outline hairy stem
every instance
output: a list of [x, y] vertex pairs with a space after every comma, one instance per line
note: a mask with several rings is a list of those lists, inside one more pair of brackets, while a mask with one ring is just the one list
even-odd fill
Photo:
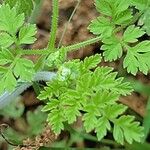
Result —
[[57, 30], [58, 23], [59, 9], [59, 1], [57, 0], [53, 0], [52, 3], [53, 8], [52, 6], [53, 10], [52, 15], [52, 23], [51, 28], [50, 37], [48, 45], [48, 49], [50, 49], [50, 51], [54, 51], [56, 38]]
[[[69, 52], [72, 51], [85, 47], [95, 43], [99, 41], [100, 41], [101, 38], [99, 37], [95, 37], [97, 38], [92, 38], [88, 40], [75, 44], [66, 46], [67, 47], [63, 47], [65, 50]], [[37, 48], [37, 50], [33, 49], [29, 50], [22, 50], [22, 54], [25, 55], [48, 55], [50, 53], [49, 49], [42, 49], [38, 50]]]
[[48, 49], [25, 49], [27, 50], [22, 50], [22, 54], [25, 55], [46, 55], [50, 53]]
[[100, 41], [101, 38], [99, 37], [95, 37], [97, 38], [93, 38], [79, 43], [68, 46], [64, 47], [66, 50], [67, 51], [69, 52], [72, 51], [82, 48], [95, 43], [99, 41]]

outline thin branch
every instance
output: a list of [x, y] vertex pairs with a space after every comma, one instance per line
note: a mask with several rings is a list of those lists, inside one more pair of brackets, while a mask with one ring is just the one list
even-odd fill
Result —
[[[100, 41], [101, 39], [101, 38], [99, 35], [98, 37], [92, 38], [88, 40], [75, 44], [66, 46], [67, 47], [63, 47], [67, 52], [74, 51], [79, 49], [90, 45]], [[22, 54], [25, 55], [48, 55], [50, 53], [49, 49], [43, 49], [37, 50], [33, 49], [35, 50], [22, 50]]]
[[95, 38], [92, 38], [88, 40], [75, 44], [68, 46], [64, 47], [66, 50], [67, 51], [69, 52], [72, 51], [85, 47], [100, 41], [101, 39], [101, 37], [99, 36]]

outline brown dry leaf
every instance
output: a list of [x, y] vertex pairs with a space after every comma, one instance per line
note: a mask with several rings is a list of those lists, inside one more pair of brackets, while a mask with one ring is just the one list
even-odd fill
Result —
[[31, 139], [29, 138], [24, 140], [23, 142], [23, 146], [19, 146], [13, 150], [37, 150], [42, 146], [53, 143], [57, 138], [57, 137], [52, 131], [49, 126], [48, 124], [45, 128], [45, 129], [42, 134], [41, 134], [37, 136], [33, 139]]

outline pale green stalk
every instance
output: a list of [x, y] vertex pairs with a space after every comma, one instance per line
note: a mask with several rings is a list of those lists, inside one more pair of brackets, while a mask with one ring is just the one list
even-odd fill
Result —
[[[0, 95], [0, 109], [4, 108], [7, 105], [16, 99], [17, 95], [18, 96], [28, 88], [31, 86], [32, 86], [33, 82], [20, 82], [22, 83], [18, 83], [18, 85], [14, 91], [10, 93], [8, 92], [3, 93], [5, 94]], [[49, 81], [53, 79], [56, 75], [56, 73], [54, 72], [50, 72], [45, 71], [41, 72], [37, 72], [34, 77], [33, 81], [35, 82], [42, 81]]]

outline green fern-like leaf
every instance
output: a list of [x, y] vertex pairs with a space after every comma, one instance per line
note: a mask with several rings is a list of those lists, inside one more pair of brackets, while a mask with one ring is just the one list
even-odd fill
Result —
[[[39, 98], [47, 101], [47, 105], [42, 110], [48, 112], [49, 116], [47, 120], [52, 127], [53, 131], [58, 135], [64, 128], [64, 123], [71, 124], [77, 120], [77, 117], [82, 115], [83, 125], [87, 133], [95, 129], [98, 139], [100, 140], [106, 136], [108, 131], [113, 127], [114, 133], [114, 137], [118, 143], [123, 144], [125, 140], [130, 143], [134, 140], [137, 141], [141, 138], [143, 128], [138, 126], [138, 124], [134, 126], [133, 131], [140, 129], [138, 133], [136, 138], [131, 136], [128, 140], [125, 138], [127, 133], [124, 129], [120, 129], [122, 133], [121, 135], [121, 142], [117, 137], [118, 131], [120, 134], [116, 125], [119, 121], [118, 117], [120, 117], [124, 113], [127, 108], [126, 106], [117, 103], [118, 99], [119, 99], [120, 95], [126, 95], [131, 93], [132, 89], [129, 83], [123, 82], [123, 78], [116, 78], [117, 74], [116, 72], [112, 72], [112, 68], [108, 67], [98, 67], [93, 71], [90, 70], [96, 67], [96, 65], [100, 63], [101, 59], [100, 55], [97, 55], [86, 58], [82, 61], [77, 60], [69, 61], [64, 63], [65, 69], [70, 70], [70, 74], [60, 74], [64, 77], [63, 80], [60, 80], [59, 71], [57, 77], [47, 84], [47, 86], [44, 91], [43, 90], [39, 96]], [[111, 126], [112, 123], [116, 127]], [[75, 75], [72, 77], [72, 73]]]
[[27, 16], [29, 16], [31, 13], [34, 7], [34, 4], [32, 0], [4, 0], [5, 3], [8, 4], [13, 8], [15, 5], [17, 9], [18, 14], [19, 13], [23, 13]]
[[132, 5], [136, 7], [136, 9], [137, 9], [141, 12], [143, 12], [139, 19], [139, 20], [138, 24], [145, 30], [148, 35], [150, 35], [150, 27], [149, 23], [150, 21], [149, 16], [150, 12], [149, 14], [150, 10], [149, 12], [150, 8], [150, 1], [148, 0], [132, 0], [131, 3]]
[[21, 44], [19, 45], [24, 44], [31, 44], [35, 42], [36, 40], [35, 36], [36, 32], [36, 26], [35, 25], [27, 24], [27, 25], [20, 28], [19, 35], [19, 40], [18, 44]]
[[56, 134], [60, 134], [62, 132], [60, 131], [64, 129], [64, 124], [63, 123], [64, 119], [63, 112], [62, 114], [63, 110], [52, 110], [51, 113], [50, 112], [47, 119], [52, 128], [52, 129]]
[[26, 81], [31, 81], [33, 77], [34, 71], [34, 66], [33, 62], [27, 59], [21, 58], [19, 59], [18, 59], [15, 66], [14, 65], [14, 69], [13, 72], [14, 70], [14, 74], [17, 78], [21, 77], [19, 78]]
[[101, 47], [101, 48], [104, 52], [103, 54], [105, 58], [106, 61], [110, 61], [115, 60], [121, 57], [123, 52], [121, 43], [117, 41], [119, 40], [117, 39], [116, 38], [112, 36], [113, 37], [108, 37], [110, 38], [103, 39], [103, 43], [104, 43]]
[[96, 19], [92, 21], [90, 25], [89, 24], [89, 29], [92, 33], [96, 35], [101, 36], [102, 42], [101, 50], [103, 50], [103, 54], [105, 61], [114, 61], [122, 57], [123, 54], [126, 55], [124, 60], [123, 63], [123, 68], [127, 68], [127, 72], [136, 75], [139, 71], [145, 74], [149, 73], [150, 67], [149, 69], [150, 64], [149, 59], [148, 61], [150, 46], [149, 48], [149, 43], [148, 41], [144, 41], [140, 42], [139, 38], [146, 34], [149, 29], [148, 24], [144, 24], [144, 22], [141, 18], [140, 20], [143, 27], [135, 26], [134, 24], [136, 21], [133, 16], [132, 6], [135, 6], [138, 11], [136, 10], [138, 14], [136, 19], [138, 20], [138, 15], [145, 20], [145, 22], [148, 22], [148, 18], [143, 17], [147, 12], [146, 10], [150, 8], [150, 4], [148, 0], [126, 0], [96, 0], [95, 3], [96, 8], [102, 15]]
[[[56, 68], [56, 77], [49, 81], [38, 97], [39, 99], [44, 100], [46, 104], [43, 109], [43, 111], [48, 113], [47, 121], [50, 125], [52, 129], [56, 134], [60, 134], [65, 128], [66, 123], [71, 124], [75, 122], [80, 115], [82, 117], [83, 125], [86, 132], [96, 131], [95, 132], [99, 141], [106, 136], [108, 131], [113, 131], [114, 138], [118, 143], [122, 144], [126, 141], [131, 144], [134, 141], [140, 142], [143, 135], [143, 129], [138, 122], [134, 121], [134, 117], [123, 114], [126, 111], [127, 107], [118, 102], [120, 96], [125, 96], [130, 94], [133, 90], [128, 82], [124, 82], [122, 77], [117, 77], [117, 72], [114, 72], [111, 67], [102, 67], [98, 66], [103, 58], [98, 54], [85, 58], [82, 62], [78, 59], [66, 61], [67, 48], [63, 47], [53, 52], [55, 43], [58, 14], [58, 1], [53, 0], [53, 11], [52, 30], [48, 47], [44, 52], [47, 52], [50, 48], [52, 53], [44, 57], [47, 67]], [[150, 45], [149, 41], [138, 42], [138, 39], [145, 34], [143, 29], [134, 25], [127, 26], [133, 22], [133, 12], [130, 6], [134, 6], [138, 9], [144, 9], [137, 6], [138, 1], [133, 1], [136, 3], [131, 3], [131, 0], [95, 0], [96, 9], [101, 13], [101, 16], [92, 21], [88, 29], [99, 38], [101, 38], [103, 44], [101, 48], [104, 52], [103, 55], [106, 61], [116, 60], [126, 53], [124, 61], [124, 68], [127, 68], [127, 71], [136, 74], [138, 70], [146, 74], [147, 74], [150, 68], [150, 63], [148, 59], [150, 49]], [[31, 82], [35, 71], [33, 62], [27, 59], [22, 57], [23, 53], [21, 48], [22, 44], [31, 44], [35, 42], [36, 26], [34, 25], [24, 23], [26, 16], [31, 13], [33, 6], [33, 0], [24, 1], [26, 0], [6, 0], [4, 5], [0, 5], [0, 13], [2, 17], [0, 19], [0, 70], [0, 80], [1, 84], [0, 89], [0, 93], [6, 91], [12, 91], [16, 87], [18, 80], [21, 82], [27, 81]], [[68, 46], [69, 49], [85, 45], [90, 41], [72, 46]]]
[[134, 140], [135, 141], [140, 142], [142, 137], [143, 137], [143, 128], [139, 126], [139, 122], [135, 122], [133, 116], [122, 116], [114, 122], [114, 128], [113, 133], [115, 140], [122, 144], [124, 144], [124, 139], [129, 143], [131, 144]]
[[10, 7], [7, 3], [7, 5], [5, 5], [4, 4], [0, 6], [0, 12], [1, 16], [0, 21], [0, 30], [3, 31], [8, 32], [10, 35], [14, 35], [23, 24], [24, 22], [24, 14], [19, 14], [16, 12], [16, 8], [15, 7], [11, 8]]
[[136, 45], [136, 46], [129, 49], [128, 50], [127, 54], [124, 60], [124, 67], [127, 67], [127, 71], [130, 72], [135, 75], [137, 72], [139, 70], [145, 74], [147, 74], [150, 68], [150, 63], [149, 59], [150, 53], [150, 41], [144, 41], [140, 43]]
[[5, 65], [13, 62], [14, 58], [14, 56], [9, 50], [5, 49], [1, 49], [0, 52], [0, 66], [3, 65]]
[[10, 91], [14, 90], [15, 85], [16, 87], [17, 82], [15, 77], [14, 76], [12, 71], [10, 70], [9, 69], [9, 68], [5, 70], [3, 70], [0, 72], [1, 78], [0, 80], [1, 84], [0, 89], [0, 93], [4, 92], [5, 90]]
[[83, 67], [86, 69], [92, 69], [96, 67], [99, 63], [100, 61], [101, 63], [101, 56], [99, 54], [95, 54], [97, 55], [94, 55], [88, 58], [88, 57], [85, 58], [83, 63]]
[[[0, 5], [0, 11], [1, 15], [0, 22], [0, 29], [1, 33], [0, 42], [0, 46], [6, 48], [10, 47], [14, 43], [18, 45], [25, 44], [30, 44], [32, 43], [37, 39], [34, 37], [36, 33], [36, 26], [30, 24], [24, 25], [25, 18], [23, 13], [21, 14], [17, 13], [17, 8], [15, 7], [11, 8], [8, 4], [4, 5]], [[16, 35], [19, 30], [19, 37], [16, 36]]]
[[[28, 24], [24, 24], [25, 18], [24, 14], [19, 14], [17, 10], [17, 7], [12, 7], [12, 9], [8, 3], [0, 5], [0, 12], [1, 16], [0, 21], [0, 48], [1, 46], [0, 52], [1, 56], [0, 57], [0, 78], [1, 76], [0, 82], [3, 83], [0, 87], [0, 93], [6, 91], [13, 91], [17, 84], [17, 80], [18, 78], [21, 82], [24, 81], [31, 81], [35, 72], [34, 70], [34, 66], [33, 62], [27, 59], [23, 58], [21, 58], [22, 56], [20, 52], [17, 51], [21, 51], [21, 47], [19, 47], [23, 44], [29, 44], [33, 43], [36, 39], [35, 37], [36, 31], [36, 26], [34, 25]], [[14, 47], [18, 49], [17, 50], [13, 49]]]
[[102, 17], [99, 17], [97, 18], [91, 22], [91, 23], [88, 28], [90, 31], [91, 32], [96, 35], [102, 35], [102, 37], [107, 37], [111, 36], [112, 32], [114, 29], [114, 28], [113, 24], [112, 24], [110, 19]]
[[134, 25], [130, 26], [129, 26], [124, 33], [123, 38], [124, 41], [128, 43], [129, 42], [130, 43], [134, 43], [138, 41], [138, 38], [145, 34], [145, 32], [141, 29], [139, 27], [135, 27]]
[[110, 130], [111, 128], [110, 124], [107, 118], [103, 117], [100, 118], [96, 121], [98, 122], [96, 126], [95, 132], [97, 133], [97, 137], [99, 141], [104, 138], [104, 136], [108, 135], [107, 134], [107, 130]]

